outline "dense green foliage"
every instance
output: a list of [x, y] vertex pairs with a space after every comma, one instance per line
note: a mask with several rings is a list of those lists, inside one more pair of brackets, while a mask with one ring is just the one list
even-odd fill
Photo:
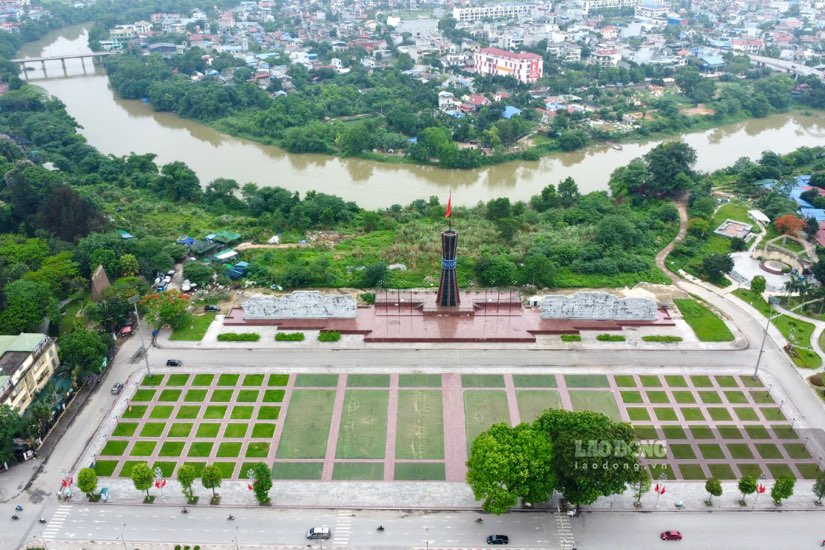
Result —
[[340, 341], [341, 337], [341, 333], [337, 331], [331, 331], [327, 330], [325, 331], [320, 331], [318, 337], [318, 341], [323, 342], [335, 342]]
[[260, 334], [256, 333], [222, 333], [217, 336], [217, 340], [223, 342], [249, 342], [258, 341], [260, 338]]
[[293, 332], [287, 333], [279, 332], [275, 334], [275, 340], [281, 342], [293, 342], [302, 341], [306, 338], [303, 332]]

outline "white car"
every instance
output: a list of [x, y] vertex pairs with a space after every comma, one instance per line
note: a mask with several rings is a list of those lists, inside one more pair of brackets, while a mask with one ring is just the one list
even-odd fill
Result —
[[189, 292], [192, 288], [192, 286], [189, 280], [187, 279], [182, 282], [181, 289], [184, 292]]

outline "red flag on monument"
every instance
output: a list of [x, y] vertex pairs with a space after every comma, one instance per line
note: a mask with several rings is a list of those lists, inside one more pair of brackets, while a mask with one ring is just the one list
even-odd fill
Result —
[[659, 484], [657, 483], [654, 490], [655, 492], [659, 493], [660, 489]]
[[161, 482], [161, 489], [163, 486], [164, 488], [166, 484], [166, 480], [164, 478]]
[[662, 485], [660, 493], [661, 495], [665, 494], [666, 490], [666, 488], [667, 487], [663, 486]]
[[451, 192], [449, 197], [447, 205], [446, 210], [445, 218], [450, 218], [451, 216]]

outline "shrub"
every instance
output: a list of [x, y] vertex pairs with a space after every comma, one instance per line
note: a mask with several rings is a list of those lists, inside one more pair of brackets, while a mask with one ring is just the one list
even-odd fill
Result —
[[323, 342], [336, 342], [340, 340], [341, 336], [340, 332], [336, 331], [321, 331], [318, 336], [318, 341]]
[[361, 299], [366, 303], [372, 306], [375, 302], [375, 297], [376, 299], [375, 293], [371, 292], [365, 292], [360, 294]]
[[581, 342], [581, 336], [577, 334], [562, 334], [560, 339], [564, 342]]
[[218, 341], [227, 342], [245, 342], [258, 341], [260, 338], [260, 334], [256, 333], [222, 333], [217, 336]]
[[605, 334], [601, 334], [597, 336], [597, 341], [608, 342], [623, 342], [627, 339], [623, 335]]
[[285, 333], [278, 332], [275, 336], [275, 341], [292, 341], [290, 342], [298, 341], [302, 341], [306, 338], [303, 332], [299, 332]]
[[683, 338], [678, 336], [660, 335], [653, 335], [649, 336], [643, 336], [642, 340], [646, 342], [672, 343], [679, 342], [683, 340]]

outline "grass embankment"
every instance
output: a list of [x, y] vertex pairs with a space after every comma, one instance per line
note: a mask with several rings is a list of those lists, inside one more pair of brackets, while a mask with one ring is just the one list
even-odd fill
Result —
[[736, 338], [724, 322], [715, 314], [705, 306], [692, 299], [675, 299], [674, 302], [682, 314], [685, 321], [693, 330], [699, 340], [705, 342], [727, 342], [732, 341]]
[[170, 336], [170, 340], [177, 341], [201, 341], [212, 322], [213, 322], [217, 313], [211, 312], [202, 315], [192, 316], [189, 325], [173, 331]]

